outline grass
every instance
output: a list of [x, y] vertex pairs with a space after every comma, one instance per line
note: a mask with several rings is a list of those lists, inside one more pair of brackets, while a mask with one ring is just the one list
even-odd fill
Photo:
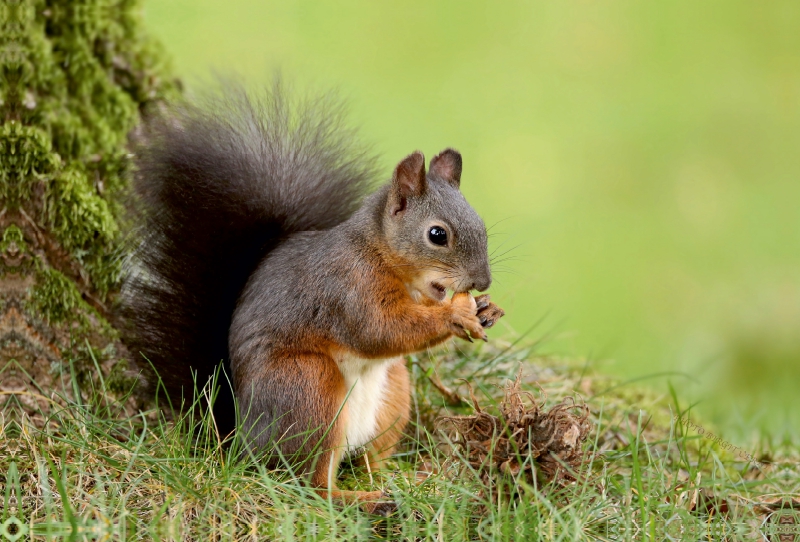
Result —
[[[351, 465], [343, 466], [339, 485], [346, 488], [382, 487], [397, 500], [398, 511], [389, 518], [370, 516], [354, 505], [340, 505], [315, 495], [285, 471], [270, 471], [231, 447], [221, 446], [210, 418], [189, 415], [170, 421], [156, 408], [138, 412], [126, 408], [125, 400], [111, 401], [100, 378], [81, 387], [76, 378], [66, 378], [63, 390], [25, 392], [47, 397], [48, 408], [35, 413], [22, 408], [24, 395], [11, 396], [3, 409], [0, 461], [1, 498], [0, 539], [129, 540], [360, 540], [364, 539], [455, 540], [526, 540], [689, 539], [740, 539], [798, 528], [787, 483], [800, 479], [796, 454], [752, 447], [759, 466], [741, 460], [719, 441], [698, 435], [702, 423], [679, 424], [688, 412], [672, 388], [660, 394], [594, 374], [585, 362], [538, 356], [531, 348], [508, 345], [504, 348], [455, 345], [409, 358], [413, 382], [413, 424], [389, 471], [369, 474]], [[444, 435], [433, 430], [436, 417], [446, 413], [469, 413], [472, 407], [460, 398], [467, 390], [460, 378], [468, 376], [484, 408], [495, 408], [504, 384], [522, 365], [526, 388], [549, 406], [566, 396], [580, 395], [590, 407], [595, 428], [586, 447], [585, 464], [578, 481], [564, 487], [497, 477], [495, 483], [512, 491], [488, 491], [478, 474], [451, 450]]]

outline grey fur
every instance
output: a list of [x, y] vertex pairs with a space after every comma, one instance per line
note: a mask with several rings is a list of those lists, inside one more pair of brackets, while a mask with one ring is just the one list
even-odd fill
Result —
[[[483, 222], [456, 187], [429, 175], [425, 194], [409, 200], [407, 210], [402, 217], [392, 217], [389, 212], [392, 187], [390, 182], [367, 198], [361, 208], [348, 220], [328, 230], [293, 235], [264, 258], [247, 283], [233, 317], [230, 334], [232, 376], [241, 410], [248, 413], [244, 422], [246, 431], [255, 447], [263, 449], [278, 436], [300, 434], [296, 419], [285, 414], [299, 404], [313, 401], [302, 382], [276, 382], [266, 376], [275, 350], [292, 343], [298, 334], [308, 330], [331, 341], [367, 355], [379, 351], [380, 338], [393, 330], [386, 328], [385, 307], [390, 300], [377, 297], [371, 288], [385, 268], [378, 263], [384, 242], [393, 250], [417, 261], [424, 257], [438, 260], [459, 277], [460, 291], [488, 288], [491, 280], [488, 262], [486, 231]], [[446, 224], [455, 235], [455, 245], [450, 249], [434, 248], [425, 242], [426, 224], [431, 222]], [[297, 453], [297, 449], [283, 445], [284, 453]]]

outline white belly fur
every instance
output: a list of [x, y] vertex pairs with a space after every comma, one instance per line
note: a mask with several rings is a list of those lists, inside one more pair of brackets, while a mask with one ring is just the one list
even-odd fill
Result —
[[338, 362], [339, 368], [345, 380], [347, 397], [345, 401], [347, 408], [345, 435], [346, 439], [346, 453], [350, 453], [365, 445], [377, 436], [377, 414], [385, 396], [388, 377], [388, 371], [395, 358], [381, 360], [356, 358], [348, 356]]

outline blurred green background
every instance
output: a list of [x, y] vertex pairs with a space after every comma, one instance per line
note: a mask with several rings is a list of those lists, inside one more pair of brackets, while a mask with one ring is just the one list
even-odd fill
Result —
[[700, 401], [698, 409], [723, 427], [728, 440], [743, 440], [759, 432], [800, 441], [800, 14], [800, 2], [688, 1], [656, 3], [608, 1], [522, 2], [273, 2], [261, 0], [145, 0], [146, 25], [166, 46], [189, 90], [204, 85], [212, 71], [242, 73], [251, 84], [267, 83], [277, 67], [300, 87], [337, 88], [350, 104], [354, 123], [383, 156], [387, 178], [395, 162], [417, 148], [430, 156], [449, 145], [464, 153], [463, 191], [493, 229], [492, 245], [512, 257], [495, 272], [494, 298], [508, 311], [506, 326], [520, 334], [544, 317], [530, 337], [548, 336], [544, 350], [587, 357], [603, 371], [645, 381], [664, 390], [668, 378], [682, 397]]

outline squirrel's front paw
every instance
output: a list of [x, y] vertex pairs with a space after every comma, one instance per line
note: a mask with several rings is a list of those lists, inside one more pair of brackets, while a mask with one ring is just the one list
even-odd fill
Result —
[[488, 294], [484, 294], [475, 298], [477, 309], [477, 316], [481, 324], [485, 328], [490, 328], [505, 314], [504, 310], [492, 303]]
[[478, 316], [478, 307], [475, 298], [467, 292], [453, 294], [451, 302], [452, 316], [451, 327], [454, 334], [462, 338], [471, 342], [472, 338], [488, 340]]

